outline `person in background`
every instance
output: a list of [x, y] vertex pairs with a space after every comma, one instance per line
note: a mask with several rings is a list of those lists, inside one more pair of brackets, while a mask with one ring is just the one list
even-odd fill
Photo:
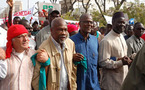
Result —
[[29, 43], [29, 47], [32, 49], [35, 49], [36, 45], [36, 43], [33, 36], [32, 37], [31, 33], [33, 29], [30, 25], [28, 21], [29, 20], [23, 19], [18, 23], [24, 26], [28, 31], [29, 41], [30, 39]]
[[68, 24], [67, 26], [69, 34], [69, 36], [70, 36], [74, 35], [78, 33], [78, 27], [76, 25], [72, 24]]
[[96, 22], [93, 22], [93, 26], [91, 32], [92, 35], [96, 36], [96, 39], [97, 37], [99, 44], [100, 42], [104, 37], [103, 34], [102, 36], [98, 29], [100, 28], [98, 27], [97, 26]]
[[50, 29], [52, 20], [56, 18], [61, 16], [59, 11], [52, 8], [52, 10], [51, 8], [48, 12], [48, 17], [49, 25], [44, 27], [45, 28], [43, 28], [37, 33], [35, 37], [36, 41], [36, 49], [38, 49], [42, 42], [48, 38], [50, 34]]
[[106, 30], [106, 28], [105, 27], [101, 27], [99, 30], [101, 34], [101, 35], [105, 36]]
[[144, 80], [145, 76], [145, 43], [143, 46], [137, 54], [133, 61], [128, 73], [122, 85], [120, 90], [145, 90], [145, 78]]
[[99, 48], [99, 65], [102, 69], [101, 78], [100, 80], [101, 90], [120, 90], [122, 84], [124, 79], [128, 72], [128, 66], [126, 66], [131, 64], [131, 61], [129, 57], [127, 57], [127, 47], [126, 42], [122, 34], [121, 34], [125, 29], [125, 17], [123, 12], [117, 12], [113, 14], [112, 21], [112, 29], [103, 39], [100, 43]]
[[47, 20], [46, 19], [43, 23], [42, 28], [44, 28], [44, 27], [49, 25], [49, 21]]
[[133, 25], [127, 25], [126, 28], [126, 35], [124, 36], [125, 40], [126, 40], [134, 34], [133, 29]]
[[140, 50], [144, 44], [145, 42], [141, 37], [143, 34], [145, 29], [143, 24], [139, 22], [138, 22], [134, 24], [134, 30], [133, 28], [134, 33], [135, 34], [130, 37], [130, 39], [129, 37], [126, 41], [128, 48], [127, 55], [133, 60], [137, 52], [140, 51]]
[[111, 24], [107, 24], [106, 27], [106, 31], [105, 35], [107, 35], [112, 29], [112, 25]]
[[93, 23], [92, 16], [89, 14], [85, 13], [80, 16], [80, 18], [79, 22], [80, 28], [79, 32], [71, 37], [70, 38], [74, 41], [75, 45], [76, 54], [75, 55], [77, 61], [74, 60], [74, 61], [77, 66], [77, 90], [100, 90], [100, 86], [99, 85], [97, 68], [98, 64], [98, 41], [96, 37], [90, 34], [92, 29]]
[[7, 34], [7, 39], [8, 41], [6, 47], [6, 57], [5, 61], [7, 62], [7, 75], [4, 79], [0, 81], [0, 90], [32, 90], [31, 85], [32, 78], [33, 74], [34, 67], [30, 58], [35, 52], [35, 51], [29, 48], [28, 30], [22, 25], [16, 24], [18, 25], [13, 25], [8, 29]]
[[4, 24], [0, 25], [0, 27], [1, 27], [7, 31], [8, 30], [8, 26], [7, 28], [6, 24]]
[[142, 40], [143, 38], [145, 42], [145, 31], [144, 34], [141, 36]]
[[39, 31], [40, 30], [38, 26], [38, 22], [36, 21], [32, 24], [33, 30], [31, 33], [31, 35], [36, 36], [36, 35]]
[[14, 16], [13, 23], [12, 22], [12, 17], [13, 5], [13, 0], [8, 0], [6, 1], [10, 8], [9, 11], [8, 19], [8, 23], [7, 24], [8, 28], [14, 24], [15, 26], [15, 24], [19, 24], [19, 23], [21, 19], [21, 18], [17, 16], [15, 18]]

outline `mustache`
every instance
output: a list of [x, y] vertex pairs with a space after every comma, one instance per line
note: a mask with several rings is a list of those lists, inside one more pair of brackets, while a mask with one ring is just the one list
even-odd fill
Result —
[[66, 35], [61, 35], [58, 37], [62, 38], [66, 38], [68, 36]]

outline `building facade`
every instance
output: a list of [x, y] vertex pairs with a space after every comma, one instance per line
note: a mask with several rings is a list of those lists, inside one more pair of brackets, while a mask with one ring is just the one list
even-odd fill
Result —
[[[13, 8], [13, 13], [15, 13], [21, 10], [22, 10], [22, 2], [19, 0], [20, 1], [16, 0], [18, 1], [14, 1]], [[0, 16], [0, 18], [2, 18], [8, 17], [9, 10], [9, 6], [5, 8], [4, 9], [1, 13]]]

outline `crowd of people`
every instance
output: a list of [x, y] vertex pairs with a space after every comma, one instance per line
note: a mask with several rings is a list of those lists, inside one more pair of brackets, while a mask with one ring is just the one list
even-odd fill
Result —
[[140, 90], [144, 90], [145, 88], [145, 51], [145, 42], [144, 25], [140, 22], [136, 22], [134, 25], [130, 24], [126, 24], [125, 17], [123, 12], [117, 12], [113, 14], [112, 19], [112, 24], [108, 24], [104, 27], [98, 27], [90, 14], [86, 13], [82, 14], [79, 19], [79, 28], [74, 24], [68, 24], [62, 17], [61, 19], [61, 14], [58, 10], [50, 9], [46, 18], [41, 28], [36, 20], [32, 25], [28, 20], [17, 17], [14, 18], [12, 24], [11, 15], [11, 10], [13, 6], [9, 4], [10, 8], [9, 17], [9, 22], [5, 23], [0, 28], [0, 90], [77, 90]]

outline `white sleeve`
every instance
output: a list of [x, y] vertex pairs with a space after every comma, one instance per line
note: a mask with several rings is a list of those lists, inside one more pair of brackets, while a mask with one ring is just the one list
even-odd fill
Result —
[[100, 42], [99, 53], [99, 64], [102, 68], [113, 69], [119, 68], [123, 66], [123, 64], [121, 60], [117, 60], [119, 61], [115, 60], [115, 61], [111, 59], [110, 60], [111, 54], [111, 49], [112, 47], [109, 42], [110, 41], [104, 40]]
[[7, 73], [7, 62], [2, 60], [0, 60], [0, 80], [4, 79], [6, 77]]

